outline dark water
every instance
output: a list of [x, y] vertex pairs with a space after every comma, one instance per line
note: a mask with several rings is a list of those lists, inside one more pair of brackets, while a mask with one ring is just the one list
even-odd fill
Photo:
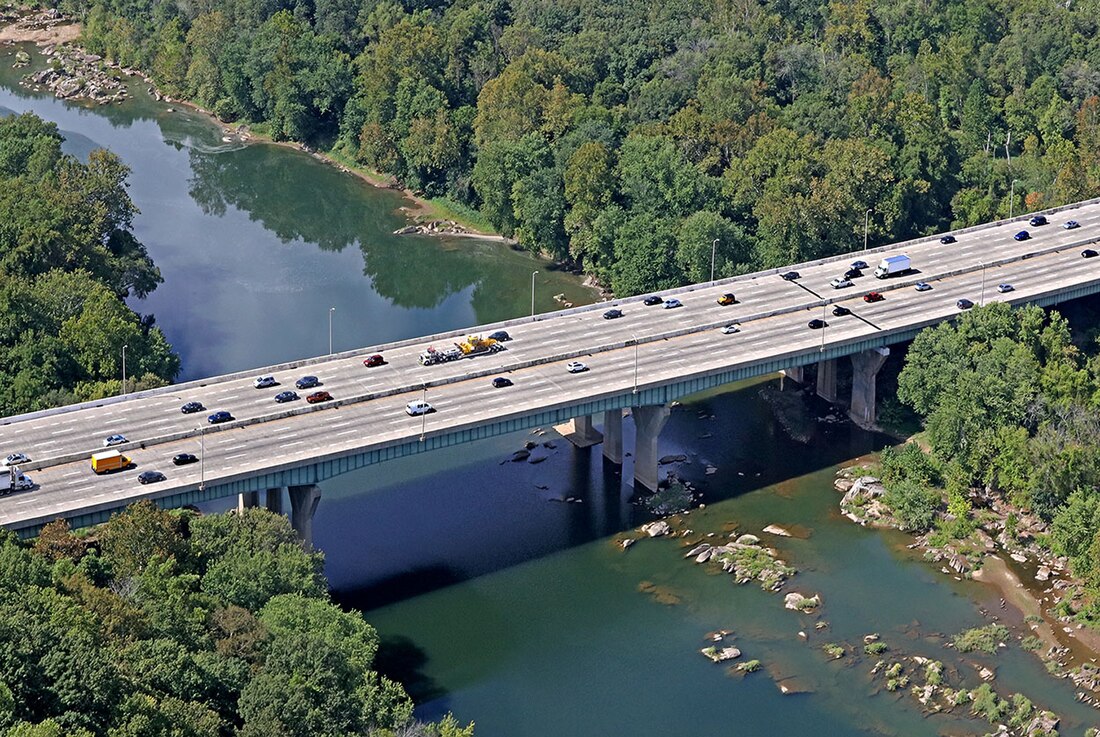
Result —
[[[634, 734], [649, 737], [689, 735], [902, 735], [981, 734], [991, 729], [953, 716], [923, 717], [908, 695], [879, 693], [867, 674], [870, 662], [825, 661], [823, 642], [860, 643], [864, 634], [877, 631], [894, 651], [950, 659], [940, 636], [985, 623], [977, 609], [994, 594], [978, 584], [955, 581], [910, 555], [903, 536], [864, 530], [839, 517], [831, 483], [836, 465], [881, 447], [883, 439], [842, 425], [809, 424], [809, 442], [796, 442], [779, 426], [757, 383], [696, 398], [674, 411], [662, 438], [662, 454], [685, 453], [691, 461], [674, 468], [699, 488], [707, 508], [690, 513], [686, 524], [697, 533], [759, 532], [767, 523], [800, 528], [807, 538], [764, 538], [800, 571], [785, 589], [823, 596], [826, 631], [814, 630], [815, 618], [782, 609], [782, 597], [743, 585], [684, 560], [678, 539], [642, 540], [624, 552], [613, 536], [650, 519], [632, 497], [629, 459], [623, 470], [604, 464], [598, 449], [577, 451], [548, 433], [498, 438], [348, 474], [325, 484], [315, 523], [315, 542], [327, 555], [326, 572], [340, 601], [363, 610], [384, 638], [380, 667], [409, 685], [424, 719], [452, 711], [463, 721], [476, 721], [478, 737]], [[364, 187], [352, 178], [286, 147], [226, 145], [217, 126], [139, 95], [123, 105], [86, 110], [14, 87], [9, 48], [0, 50], [0, 112], [31, 110], [62, 127], [73, 154], [106, 145], [132, 167], [131, 194], [143, 212], [134, 227], [165, 275], [165, 283], [137, 309], [153, 313], [183, 358], [184, 379], [326, 352], [329, 308], [333, 306], [336, 350], [524, 314], [529, 308], [530, 271], [539, 268], [538, 308], [552, 309], [551, 294], [586, 299], [576, 278], [550, 272], [547, 265], [492, 243], [390, 236], [403, 222], [398, 194]], [[1014, 647], [994, 658], [973, 659], [997, 667], [996, 688], [1003, 694], [1019, 691], [1063, 716], [1062, 734], [1078, 734], [1099, 721], [1094, 710], [1074, 703], [1070, 686], [1048, 678], [1038, 660]], [[759, 673], [736, 679], [698, 654], [708, 631], [731, 629], [733, 644], [765, 666]], [[537, 450], [538, 464], [502, 462], [527, 439], [554, 444]], [[807, 692], [781, 696], [778, 680]]]

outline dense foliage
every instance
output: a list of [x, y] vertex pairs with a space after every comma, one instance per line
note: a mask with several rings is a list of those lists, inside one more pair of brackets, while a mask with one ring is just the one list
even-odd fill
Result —
[[944, 533], [958, 538], [970, 532], [970, 503], [965, 492], [972, 486], [983, 486], [1052, 523], [1049, 542], [1056, 553], [1070, 557], [1072, 569], [1091, 588], [1091, 598], [1079, 614], [1087, 620], [1100, 620], [1100, 356], [1090, 356], [1073, 343], [1068, 323], [1060, 314], [1032, 306], [1016, 309], [998, 302], [966, 313], [956, 324], [944, 323], [920, 333], [911, 346], [898, 381], [900, 398], [922, 415], [932, 455], [926, 457], [913, 443], [884, 455], [884, 479], [900, 487], [896, 494], [910, 518], [929, 526], [928, 507], [937, 508], [940, 497], [921, 496], [922, 490], [941, 483], [949, 495]]
[[[379, 638], [358, 613], [345, 613], [329, 601], [321, 573], [322, 554], [304, 551], [285, 517], [257, 509], [237, 514], [196, 517], [161, 511], [145, 501], [117, 516], [89, 537], [74, 537], [62, 521], [47, 526], [31, 550], [6, 533], [0, 539], [0, 731], [7, 737], [231, 737], [306, 737], [383, 734], [408, 723], [412, 705], [402, 687], [371, 670]], [[459, 737], [473, 733], [451, 720], [407, 734]]]
[[6, 276], [0, 283], [0, 416], [119, 393], [121, 387], [122, 347], [127, 346], [129, 389], [160, 385], [176, 377], [180, 361], [150, 318], [136, 315], [123, 301], [127, 296], [145, 296], [163, 279], [130, 228], [136, 210], [126, 190], [127, 169], [115, 155], [103, 150], [92, 151], [86, 164], [61, 152], [62, 138], [55, 125], [29, 114], [0, 118], [0, 272]]
[[94, 52], [150, 70], [164, 91], [200, 102], [225, 119], [260, 121], [273, 136], [329, 145], [430, 195], [443, 195], [476, 206], [493, 225], [530, 248], [579, 264], [623, 295], [710, 277], [712, 259], [718, 276], [850, 250], [867, 236], [875, 243], [1006, 216], [1014, 192], [1016, 212], [1082, 199], [1100, 193], [1100, 0], [1060, 3], [1053, 0], [778, 0], [619, 0], [231, 0], [208, 2], [113, 0], [55, 0], [85, 21], [84, 41]]

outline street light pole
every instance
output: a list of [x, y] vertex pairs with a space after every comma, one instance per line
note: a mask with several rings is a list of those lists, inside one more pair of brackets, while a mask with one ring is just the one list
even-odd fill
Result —
[[1018, 179], [1012, 179], [1010, 187], [1010, 212], [1009, 217], [1010, 221], [1013, 217], [1014, 209], [1014, 186]]
[[127, 378], [126, 373], [126, 351], [128, 346], [124, 344], [122, 347], [122, 384], [121, 395], [126, 393]]
[[205, 432], [205, 426], [200, 426], [200, 483], [198, 488], [201, 492], [205, 487], [205, 444], [204, 440]]
[[[425, 438], [427, 409], [426, 407], [422, 407], [423, 411], [421, 415], [422, 417], [422, 428], [420, 438], [419, 437], [420, 442], [423, 442]], [[426, 386], [423, 386], [422, 400], [426, 406], [426, 387]]]
[[710, 272], [710, 281], [713, 282], [714, 280], [715, 263], [716, 249], [718, 242], [717, 238], [712, 241], [711, 267]]
[[536, 270], [532, 272], [531, 279], [531, 316], [533, 317], [535, 313], [535, 277], [540, 271]]
[[638, 389], [638, 353], [639, 347], [637, 335], [632, 333], [635, 351], [634, 352], [634, 380], [633, 393], [637, 395]]
[[981, 264], [982, 268], [982, 272], [981, 293], [979, 305], [984, 307], [984, 296], [986, 280], [986, 265], [984, 262]]
[[335, 307], [330, 307], [328, 315], [329, 319], [328, 327], [329, 329], [329, 355], [332, 355], [333, 351], [332, 326], [333, 314], [335, 310]]
[[823, 311], [821, 335], [822, 335], [821, 346], [820, 351], [823, 353], [825, 345], [825, 333], [827, 329], [827, 322], [826, 318], [827, 304], [823, 302]]
[[872, 208], [868, 208], [865, 212], [864, 233], [864, 240], [863, 249], [865, 255], [868, 248], [868, 237], [869, 219], [869, 215], [872, 211]]

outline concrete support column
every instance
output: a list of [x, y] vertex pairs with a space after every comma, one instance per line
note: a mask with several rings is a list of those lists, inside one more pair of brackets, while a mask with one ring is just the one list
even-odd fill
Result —
[[621, 464], [623, 459], [622, 426], [622, 409], [608, 410], [604, 413], [603, 436], [603, 454], [606, 459], [616, 464]]
[[312, 549], [312, 520], [321, 496], [320, 487], [316, 485], [288, 486], [291, 505], [291, 522], [293, 527], [298, 534], [304, 546], [308, 549]]
[[818, 396], [832, 403], [837, 402], [837, 372], [836, 359], [828, 359], [817, 362], [817, 387], [816, 389]]
[[252, 491], [250, 492], [241, 492], [238, 496], [238, 513], [242, 515], [245, 509], [252, 508], [259, 506], [259, 491]]
[[804, 381], [804, 375], [803, 366], [795, 366], [780, 371], [782, 377], [781, 384], [781, 388], [784, 388], [788, 379], [796, 385], [801, 385]]
[[273, 513], [279, 514], [283, 514], [283, 491], [281, 487], [267, 488], [265, 496], [266, 508]]
[[666, 405], [635, 407], [632, 413], [636, 428], [636, 436], [634, 460], [634, 479], [635, 487], [642, 486], [652, 491], [657, 490], [659, 481], [658, 458], [658, 438], [670, 414], [670, 408]]
[[876, 376], [891, 351], [886, 346], [874, 349], [851, 355], [853, 371], [851, 404], [849, 415], [856, 424], [866, 429], [874, 427], [876, 415]]
[[590, 415], [574, 417], [571, 421], [555, 426], [556, 430], [567, 440], [579, 448], [586, 448], [599, 443], [603, 440], [603, 435], [595, 427]]

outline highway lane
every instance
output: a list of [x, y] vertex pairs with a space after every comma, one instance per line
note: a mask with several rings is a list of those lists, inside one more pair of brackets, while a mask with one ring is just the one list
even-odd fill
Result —
[[[388, 365], [366, 370], [358, 357], [324, 361], [292, 372], [280, 371], [281, 387], [255, 390], [248, 379], [211, 379], [202, 387], [169, 387], [154, 396], [131, 399], [119, 404], [74, 411], [0, 427], [0, 453], [22, 450], [38, 460], [73, 452], [92, 453], [100, 447], [104, 436], [120, 431], [135, 443], [198, 427], [210, 412], [224, 409], [241, 419], [263, 416], [293, 405], [276, 405], [272, 396], [306, 373], [321, 376], [325, 388], [338, 398], [364, 395], [432, 381], [460, 379], [471, 371], [508, 370], [525, 361], [546, 360], [576, 351], [592, 352], [601, 346], [636, 338], [644, 342], [664, 333], [753, 313], [808, 307], [819, 299], [844, 299], [874, 288], [888, 294], [920, 278], [927, 281], [963, 268], [980, 269], [981, 258], [1018, 256], [1055, 245], [1073, 242], [1100, 231], [1100, 204], [1091, 204], [1051, 217], [1051, 225], [1032, 227], [1017, 222], [959, 235], [956, 244], [944, 245], [935, 240], [889, 249], [887, 253], [909, 251], [919, 275], [882, 281], [866, 275], [848, 290], [832, 290], [827, 282], [842, 271], [853, 255], [839, 257], [820, 264], [797, 267], [803, 277], [797, 282], [784, 282], [772, 273], [735, 278], [724, 283], [675, 291], [685, 307], [670, 310], [642, 305], [639, 297], [594, 306], [573, 314], [560, 314], [508, 329], [515, 338], [504, 352], [426, 368], [414, 361], [427, 342], [417, 340], [387, 351]], [[208, 410], [188, 417], [178, 412], [185, 401], [201, 401]], [[733, 290], [741, 304], [729, 308], [716, 305], [717, 295]], [[619, 305], [626, 314], [618, 320], [601, 320], [600, 315], [610, 304]], [[1031, 241], [1014, 242], [1010, 235], [1023, 227], [1033, 233]], [[1081, 222], [1081, 228], [1065, 232], [1059, 224], [1069, 216]], [[866, 257], [873, 266], [882, 253]]]
[[[362, 449], [369, 434], [371, 445], [417, 437], [423, 426], [429, 433], [448, 425], [496, 420], [511, 414], [523, 414], [547, 403], [548, 394], [554, 403], [569, 404], [597, 394], [626, 392], [633, 386], [635, 350], [631, 345], [587, 358], [590, 371], [573, 375], [566, 373], [562, 362], [543, 364], [509, 372], [516, 386], [494, 390], [485, 376], [431, 389], [427, 396], [438, 411], [423, 420], [406, 416], [403, 403], [421, 395], [418, 391], [227, 431], [205, 434], [205, 474], [208, 482], [268, 467], [272, 459], [291, 464]], [[842, 303], [854, 313], [840, 318], [827, 313], [828, 328], [820, 332], [808, 329], [807, 320], [821, 315], [821, 303], [793, 312], [742, 322], [742, 332], [727, 336], [713, 329], [640, 345], [637, 350], [638, 378], [641, 386], [713, 371], [774, 356], [777, 345], [791, 351], [857, 339], [881, 329], [907, 328], [917, 310], [923, 323], [957, 316], [956, 300], [962, 297], [980, 301], [981, 272], [969, 272], [939, 281], [931, 292], [918, 293], [911, 288], [892, 290], [884, 302], [867, 304], [855, 293]], [[171, 491], [174, 486], [198, 484], [200, 465], [173, 468], [168, 459], [177, 452], [199, 452], [197, 437], [132, 451], [137, 470], [97, 478], [91, 474], [87, 460], [56, 466], [32, 474], [41, 488], [0, 499], [0, 523], [10, 523], [26, 515], [57, 514], [72, 506]], [[986, 275], [986, 301], [1022, 301], [1063, 283], [1066, 276], [1087, 265], [1093, 280], [1100, 280], [1100, 260], [1082, 260], [1077, 248], [999, 267]], [[155, 468], [168, 474], [169, 482], [141, 487], [136, 481], [136, 472]], [[1005, 295], [994, 292], [997, 280], [1014, 283], [1016, 290]]]

